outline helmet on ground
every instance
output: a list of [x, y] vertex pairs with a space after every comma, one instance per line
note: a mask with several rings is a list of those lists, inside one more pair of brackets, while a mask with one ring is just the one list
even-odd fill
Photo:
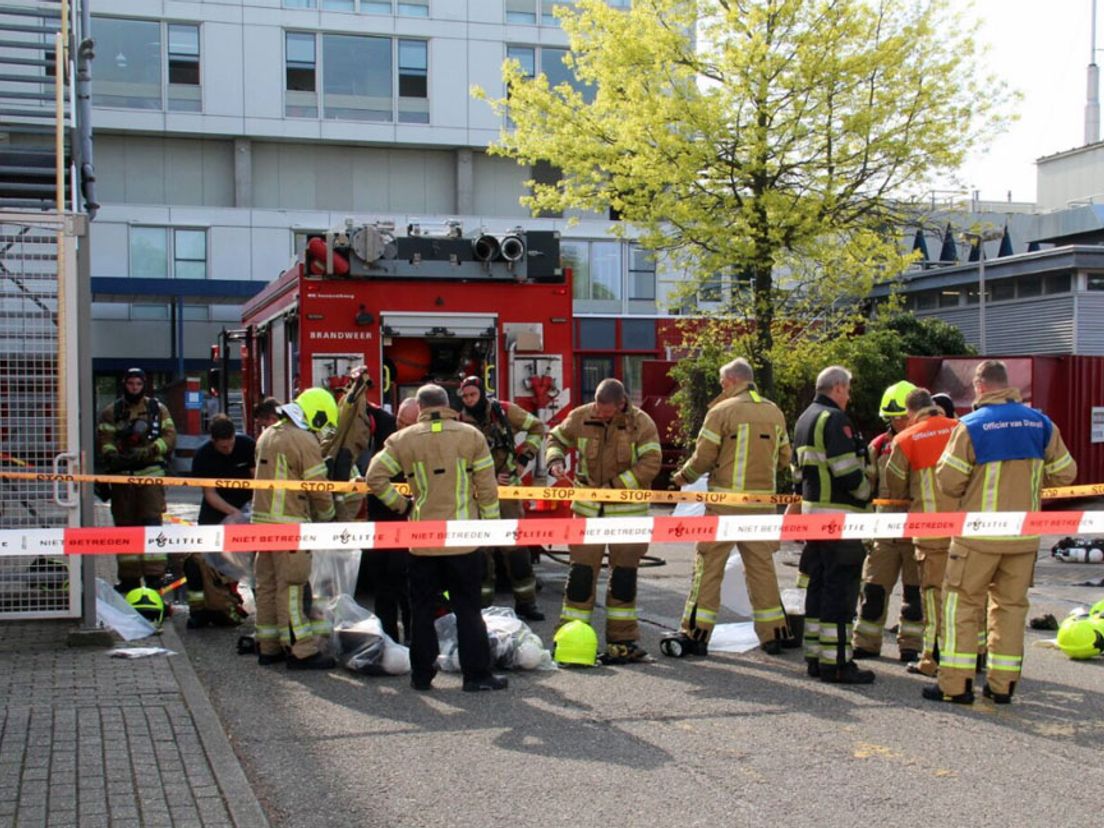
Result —
[[127, 601], [137, 612], [156, 626], [160, 626], [163, 620], [165, 612], [165, 605], [161, 595], [157, 591], [147, 587], [140, 587], [130, 590], [125, 596]]
[[1104, 617], [1104, 599], [1096, 602], [1090, 609], [1090, 614], [1094, 616], [1100, 617]]
[[1069, 658], [1078, 660], [1092, 658], [1101, 654], [1104, 649], [1104, 625], [1093, 618], [1075, 618], [1065, 619], [1060, 626], [1057, 637], [1057, 644]]
[[321, 388], [310, 388], [300, 393], [295, 401], [302, 411], [310, 430], [317, 432], [329, 427], [336, 428], [338, 420], [338, 410], [337, 405], [332, 395], [328, 390]]
[[906, 399], [911, 392], [916, 390], [916, 386], [907, 380], [902, 380], [886, 388], [881, 400], [879, 411], [880, 416], [886, 419], [907, 416]]
[[596, 663], [598, 646], [597, 636], [593, 628], [585, 622], [580, 620], [572, 620], [560, 627], [554, 635], [554, 657], [556, 662], [562, 664], [574, 664], [592, 666]]

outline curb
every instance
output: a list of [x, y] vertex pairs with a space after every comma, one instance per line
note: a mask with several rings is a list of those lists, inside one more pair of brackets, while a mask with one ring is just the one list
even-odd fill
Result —
[[181, 658], [170, 658], [169, 661], [185, 702], [191, 714], [214, 777], [222, 794], [234, 825], [240, 828], [269, 828], [270, 824], [226, 735], [223, 725], [191, 664], [183, 641], [171, 621], [162, 627], [161, 636], [164, 645], [180, 654]]

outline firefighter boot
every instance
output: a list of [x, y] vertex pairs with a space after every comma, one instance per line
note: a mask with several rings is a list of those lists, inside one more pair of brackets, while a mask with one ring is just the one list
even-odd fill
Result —
[[515, 613], [518, 618], [527, 621], [543, 621], [546, 617], [535, 602], [528, 602], [526, 603], [518, 603], [515, 607]]
[[853, 685], [860, 685], [871, 684], [876, 680], [874, 671], [860, 669], [852, 660], [841, 666], [829, 666], [823, 663], [819, 664], [819, 677], [822, 682]]
[[477, 679], [464, 679], [462, 686], [462, 692], [474, 692], [502, 690], [508, 688], [508, 679], [502, 676], [488, 674], [487, 676]]
[[989, 699], [995, 704], [1005, 705], [1006, 704], [1011, 704], [1016, 682], [1011, 682], [1007, 693], [1000, 693], [992, 690], [987, 682], [982, 691], [984, 697]]
[[327, 670], [333, 668], [336, 664], [335, 659], [320, 652], [316, 652], [310, 656], [301, 659], [291, 655], [286, 656], [287, 666], [288, 670]]
[[935, 684], [924, 687], [921, 694], [923, 698], [930, 701], [943, 702], [966, 705], [974, 704], [975, 696], [972, 689], [972, 680], [966, 680], [964, 692], [954, 695], [944, 693], [938, 684]]
[[698, 640], [681, 632], [676, 634], [669, 635], [661, 639], [660, 644], [661, 653], [666, 656], [676, 658], [681, 658], [694, 655], [699, 656], [708, 656], [708, 646], [706, 642]]
[[598, 658], [604, 665], [632, 664], [652, 661], [651, 657], [634, 640], [624, 642], [608, 642], [607, 647], [607, 652]]

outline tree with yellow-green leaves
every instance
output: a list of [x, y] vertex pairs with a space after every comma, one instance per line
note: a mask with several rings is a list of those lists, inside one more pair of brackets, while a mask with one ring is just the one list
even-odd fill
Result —
[[[687, 326], [686, 336], [728, 337], [732, 353], [745, 353], [756, 365], [760, 387], [773, 394], [776, 365], [797, 354], [807, 360], [812, 342], [850, 333], [862, 318], [862, 301], [875, 283], [896, 277], [909, 262], [899, 247], [900, 228], [917, 196], [959, 165], [968, 149], [1001, 126], [1006, 95], [1003, 85], [983, 75], [971, 25], [952, 13], [947, 0], [634, 0], [631, 10], [614, 9], [601, 0], [579, 0], [575, 8], [556, 11], [571, 43], [567, 63], [580, 83], [550, 86], [545, 76], [526, 77], [517, 61], [503, 65], [507, 96], [490, 103], [509, 120], [491, 151], [529, 165], [544, 161], [561, 171], [557, 184], [530, 182], [532, 211], [616, 211], [669, 266], [689, 273], [675, 300], [684, 312], [710, 319]], [[694, 300], [703, 284], [713, 284], [724, 273], [731, 287], [708, 314]]]

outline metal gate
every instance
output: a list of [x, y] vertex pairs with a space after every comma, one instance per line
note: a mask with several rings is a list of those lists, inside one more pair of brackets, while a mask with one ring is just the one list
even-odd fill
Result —
[[[75, 471], [78, 467], [78, 383], [76, 353], [76, 237], [68, 223], [71, 217], [56, 214], [0, 212], [0, 470], [28, 472]], [[0, 557], [0, 620], [80, 616], [80, 574], [79, 557]], [[72, 484], [0, 479], [0, 529], [60, 527], [79, 524], [79, 493]]]

